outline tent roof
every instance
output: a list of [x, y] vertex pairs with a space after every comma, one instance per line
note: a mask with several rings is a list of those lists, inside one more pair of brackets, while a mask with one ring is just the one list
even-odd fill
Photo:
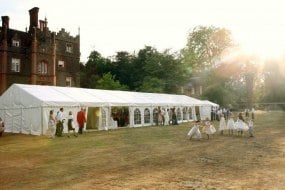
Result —
[[214, 107], [219, 107], [219, 105], [208, 100], [202, 100], [203, 102], [210, 105]]
[[20, 105], [24, 107], [54, 106], [87, 106], [91, 107], [108, 106], [177, 106], [181, 105], [186, 106], [198, 106], [209, 105], [209, 103], [193, 98], [183, 95], [164, 94], [154, 93], [147, 93], [124, 91], [108, 90], [90, 89], [70, 87], [47, 86], [18, 84], [14, 84], [1, 96], [0, 103], [5, 107], [10, 107], [6, 100], [17, 101], [12, 103], [15, 105]]

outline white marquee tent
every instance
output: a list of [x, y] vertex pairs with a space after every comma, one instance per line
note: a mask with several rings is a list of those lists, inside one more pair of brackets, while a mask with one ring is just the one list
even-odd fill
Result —
[[[87, 108], [87, 123], [85, 127], [86, 130], [96, 129], [101, 130], [118, 127], [118, 121], [113, 120], [114, 113], [123, 109], [127, 116], [127, 121], [125, 121], [125, 126], [130, 127], [137, 127], [155, 125], [154, 115], [159, 107], [166, 111], [171, 108], [175, 107], [175, 111], [179, 122], [184, 122], [196, 119], [197, 114], [202, 120], [210, 116], [211, 104], [200, 100], [183, 95], [178, 95], [151, 93], [146, 93], [123, 91], [105, 90], [50, 86], [14, 84], [0, 97], [0, 116], [5, 122], [5, 132], [29, 134], [36, 135], [44, 135], [47, 128], [49, 112], [51, 110], [58, 111], [62, 106], [64, 109], [64, 115], [67, 116], [69, 111], [73, 111], [74, 121], [76, 121], [76, 114], [82, 107]], [[74, 122], [76, 127], [78, 123]], [[67, 128], [65, 125], [65, 133]]]

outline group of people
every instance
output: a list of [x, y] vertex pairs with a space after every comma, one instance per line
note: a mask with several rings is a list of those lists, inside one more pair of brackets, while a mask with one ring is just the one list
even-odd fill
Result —
[[[205, 122], [203, 123], [202, 124], [200, 120], [195, 121], [195, 122], [193, 126], [190, 130], [187, 135], [188, 135], [190, 140], [193, 138], [197, 139], [201, 139], [202, 137], [202, 133], [206, 134], [208, 140], [210, 136], [210, 135], [214, 134], [216, 131], [215, 127], [212, 124], [208, 118], [207, 118]], [[202, 132], [201, 134], [200, 130], [201, 128]]]
[[172, 124], [173, 125], [178, 125], [178, 121], [177, 116], [175, 111], [175, 107], [170, 109], [164, 110], [166, 109], [160, 109], [162, 108], [158, 107], [158, 113], [157, 111], [155, 118], [156, 116], [156, 125], [161, 126], [159, 125], [163, 126]]
[[[253, 126], [254, 118], [246, 117], [247, 121], [244, 119], [242, 113], [239, 113], [237, 120], [235, 122], [231, 113], [228, 118], [226, 120], [223, 114], [220, 115], [218, 132], [219, 131], [221, 135], [224, 135], [226, 130], [230, 136], [234, 135], [234, 131], [236, 131], [238, 136], [242, 136], [244, 132], [248, 131], [249, 135], [249, 137], [253, 137], [254, 136], [253, 132]], [[216, 131], [215, 127], [212, 124], [208, 118], [207, 118], [205, 122], [203, 123], [199, 120], [198, 119], [190, 130], [187, 135], [188, 135], [190, 140], [193, 138], [200, 139], [202, 138], [202, 134], [205, 133], [207, 135], [207, 139], [209, 139], [210, 135], [214, 134]], [[201, 134], [200, 128], [203, 132]]]
[[[211, 110], [211, 121], [218, 120], [216, 121], [220, 121], [222, 114], [223, 116], [226, 120], [230, 119], [230, 117], [232, 114], [230, 109], [228, 108], [216, 108], [214, 106]], [[245, 113], [245, 117], [248, 118], [250, 117], [254, 120], [255, 109], [254, 108], [248, 109], [250, 108], [246, 108], [244, 111]]]
[[[46, 132], [46, 135], [51, 138], [54, 138], [55, 136], [62, 137], [63, 135], [64, 123], [66, 120], [67, 118], [67, 128], [68, 126], [67, 133], [67, 137], [70, 137], [70, 132], [72, 131], [74, 136], [77, 137], [78, 135], [76, 134], [74, 120], [73, 122], [74, 117], [72, 111], [69, 111], [69, 113], [67, 117], [64, 116], [64, 110], [65, 109], [61, 108], [60, 109], [57, 113], [55, 117], [54, 115], [54, 111], [52, 110], [50, 110], [48, 123], [48, 128]], [[82, 109], [77, 113], [78, 133], [78, 134], [82, 134], [84, 126], [84, 124], [86, 121], [86, 111], [84, 108], [80, 108]]]
[[236, 132], [237, 130], [237, 135], [238, 135], [242, 136], [244, 132], [248, 131], [250, 137], [253, 137], [253, 118], [246, 117], [247, 119], [245, 120], [241, 112], [238, 115], [237, 121], [235, 122], [231, 114], [228, 120], [225, 119], [223, 115], [221, 115], [221, 117], [219, 125], [219, 130], [222, 136], [225, 133], [223, 132], [227, 130], [229, 135], [233, 135], [235, 130]]

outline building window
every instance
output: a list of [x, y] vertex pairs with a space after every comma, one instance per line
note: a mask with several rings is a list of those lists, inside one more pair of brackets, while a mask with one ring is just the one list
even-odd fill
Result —
[[149, 124], [150, 122], [150, 111], [147, 107], [144, 111], [144, 123]]
[[134, 114], [134, 123], [135, 125], [140, 124], [141, 124], [141, 114], [139, 109], [135, 109]]
[[72, 77], [66, 77], [66, 85], [67, 87], [71, 87], [72, 83]]
[[47, 74], [48, 72], [48, 66], [46, 62], [40, 62], [38, 65], [38, 73], [41, 74]]
[[66, 52], [71, 53], [73, 52], [72, 44], [68, 43], [66, 45]]
[[58, 62], [58, 67], [64, 67], [64, 61], [60, 60]]
[[20, 41], [18, 40], [14, 40], [13, 38], [12, 42], [12, 46], [17, 47], [21, 46], [20, 45]]
[[20, 72], [20, 59], [14, 58], [12, 58], [11, 67], [11, 71], [16, 72]]

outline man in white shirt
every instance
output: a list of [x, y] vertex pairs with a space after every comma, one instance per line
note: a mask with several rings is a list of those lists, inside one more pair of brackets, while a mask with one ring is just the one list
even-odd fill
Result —
[[64, 118], [63, 112], [63, 108], [59, 108], [61, 109], [57, 112], [56, 119], [57, 124], [56, 125], [56, 136], [60, 137], [62, 136], [63, 128], [63, 124], [65, 119]]

